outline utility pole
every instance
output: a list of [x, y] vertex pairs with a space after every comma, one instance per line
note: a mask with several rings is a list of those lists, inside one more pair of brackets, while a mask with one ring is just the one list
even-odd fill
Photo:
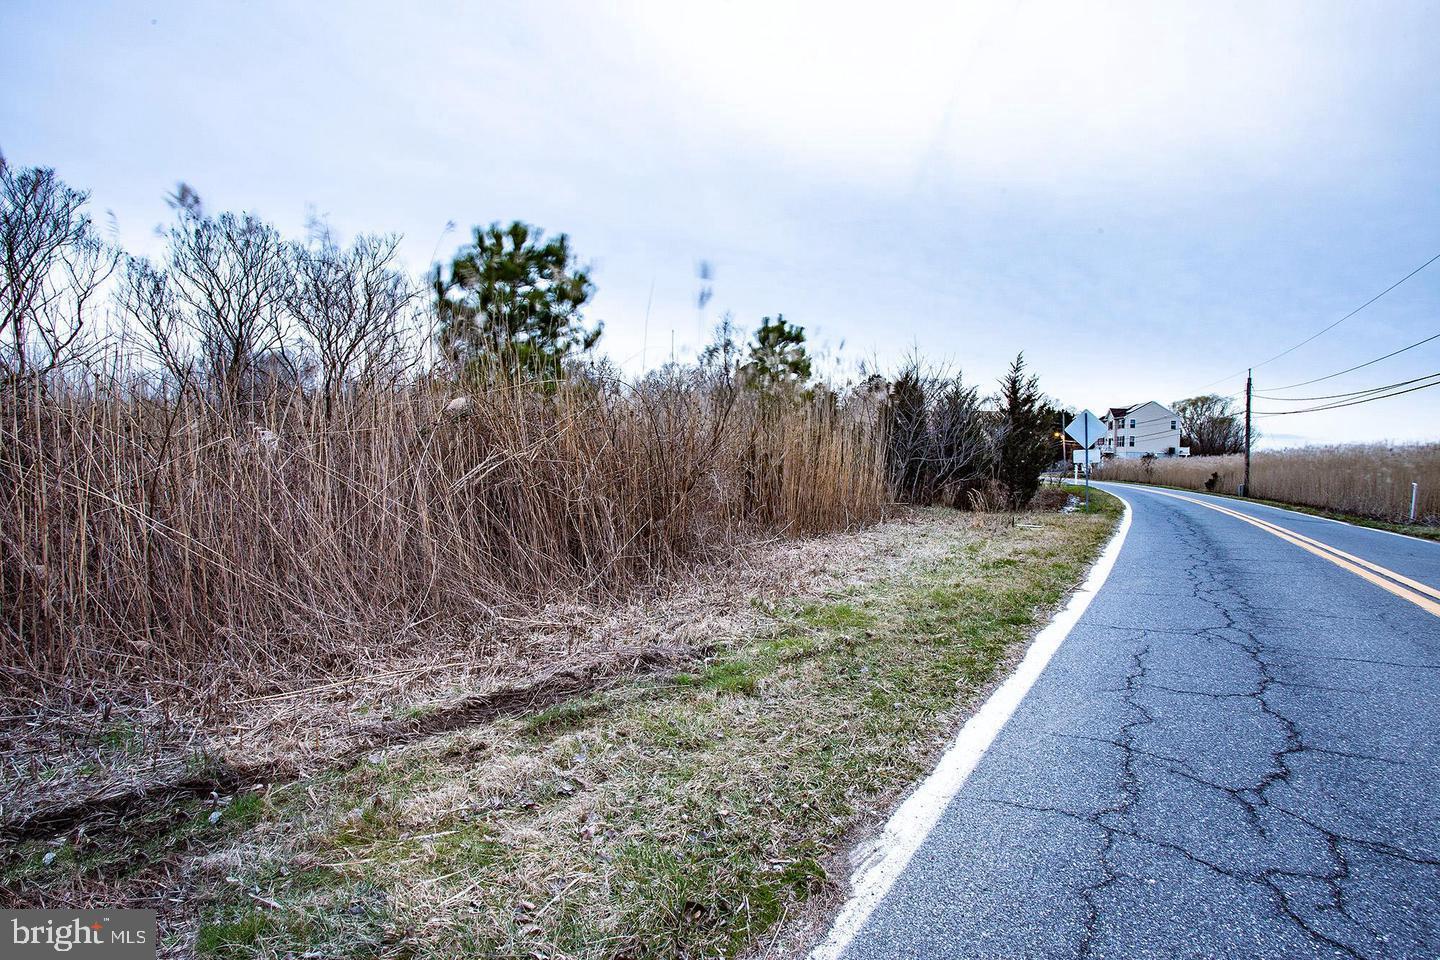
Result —
[[1250, 492], [1251, 442], [1251, 424], [1252, 386], [1253, 368], [1247, 370], [1247, 377], [1245, 399], [1245, 438], [1244, 461], [1244, 477], [1241, 495], [1248, 497]]

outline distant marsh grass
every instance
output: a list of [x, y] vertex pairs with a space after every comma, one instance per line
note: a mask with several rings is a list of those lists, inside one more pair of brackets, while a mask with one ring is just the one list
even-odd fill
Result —
[[[1408, 519], [1413, 482], [1418, 483], [1416, 523], [1440, 526], [1440, 444], [1387, 445], [1375, 444], [1313, 447], [1255, 453], [1252, 458], [1251, 496], [1394, 523], [1404, 523]], [[1206, 480], [1218, 473], [1214, 493], [1237, 494], [1243, 477], [1242, 455], [1215, 457], [1160, 458], [1150, 463], [1119, 459], [1106, 461], [1096, 475], [1102, 479], [1152, 483], [1204, 491]]]

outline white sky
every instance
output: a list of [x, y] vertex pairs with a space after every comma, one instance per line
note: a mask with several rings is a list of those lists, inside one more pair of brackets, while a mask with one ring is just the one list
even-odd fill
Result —
[[[7, 3], [0, 16], [0, 147], [13, 163], [50, 165], [113, 213], [127, 247], [147, 249], [176, 180], [192, 182], [211, 208], [251, 209], [298, 233], [312, 204], [342, 231], [399, 230], [414, 269], [452, 253], [473, 225], [518, 217], [570, 235], [600, 287], [591, 315], [607, 322], [603, 349], [633, 372], [676, 352], [693, 356], [698, 330], [729, 308], [746, 328], [780, 311], [841, 360], [892, 362], [913, 346], [988, 385], [1020, 349], [1058, 400], [1094, 408], [1190, 395], [1338, 319], [1440, 250], [1439, 10], [1432, 4], [1022, 3], [957, 4], [606, 3], [558, 4]], [[1324, 337], [1255, 373], [1262, 388], [1326, 374], [1440, 331], [1440, 263]], [[1342, 411], [1267, 420], [1271, 442], [1440, 439], [1440, 389]], [[1329, 394], [1440, 371], [1440, 342], [1317, 387]], [[703, 319], [695, 314], [696, 262], [713, 262], [715, 295]]]

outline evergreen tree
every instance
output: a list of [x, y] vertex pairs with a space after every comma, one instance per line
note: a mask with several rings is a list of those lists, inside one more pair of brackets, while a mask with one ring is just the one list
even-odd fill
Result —
[[765, 317], [756, 333], [744, 371], [752, 385], [762, 392], [769, 394], [803, 390], [812, 376], [811, 361], [805, 346], [804, 328], [784, 321], [782, 313], [773, 318]]
[[589, 351], [599, 339], [602, 327], [586, 328], [581, 310], [595, 290], [587, 269], [576, 264], [566, 234], [547, 240], [540, 229], [518, 221], [503, 229], [498, 223], [475, 230], [473, 244], [458, 251], [446, 280], [437, 265], [433, 279], [440, 324], [440, 344], [461, 370], [489, 361], [524, 376], [559, 377], [564, 359], [576, 351]]
[[1026, 374], [1022, 352], [1016, 358], [1001, 381], [1000, 407], [995, 439], [995, 466], [997, 478], [1005, 490], [1008, 506], [1015, 510], [1023, 509], [1035, 494], [1044, 468], [1054, 458], [1051, 446], [1051, 429], [1046, 417], [1047, 406], [1036, 376]]

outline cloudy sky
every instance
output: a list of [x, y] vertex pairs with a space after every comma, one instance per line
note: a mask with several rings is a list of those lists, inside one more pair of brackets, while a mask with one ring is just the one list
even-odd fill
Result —
[[[1302, 397], [1343, 393], [1440, 372], [1440, 340], [1339, 378], [1277, 394], [1277, 388], [1343, 369], [1440, 332], [1440, 261], [1324, 335], [1270, 363], [1261, 363], [1347, 314], [1440, 252], [1440, 12], [1436, 3], [1049, 3], [1027, 0], [945, 4], [624, 3], [122, 2], [7, 1], [0, 10], [0, 149], [13, 164], [49, 166], [92, 193], [96, 215], [131, 249], [149, 250], [176, 181], [193, 183], [210, 207], [253, 210], [297, 234], [312, 207], [341, 231], [400, 231], [414, 269], [453, 252], [473, 225], [518, 217], [570, 235], [600, 287], [590, 315], [606, 322], [605, 351], [631, 371], [695, 351], [698, 330], [729, 309], [747, 328], [777, 311], [803, 326], [836, 364], [892, 363], [914, 347], [988, 384], [1021, 349], [1054, 397], [1090, 408], [1243, 389], [1243, 369], [1256, 363], [1257, 392]], [[1336, 411], [1264, 419], [1268, 443], [1440, 439], [1440, 388]], [[696, 315], [697, 262], [714, 264], [714, 300]], [[1296, 409], [1312, 402], [1255, 401], [1257, 409]]]

